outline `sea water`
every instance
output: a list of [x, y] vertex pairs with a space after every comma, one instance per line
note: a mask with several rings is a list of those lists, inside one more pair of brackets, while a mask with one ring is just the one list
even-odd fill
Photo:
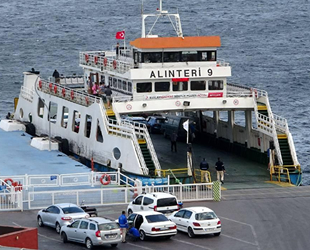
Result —
[[[220, 35], [222, 45], [218, 53], [218, 57], [227, 61], [232, 67], [232, 76], [229, 82], [260, 89], [267, 91], [272, 109], [274, 113], [287, 119], [289, 127], [294, 139], [298, 158], [304, 172], [303, 179], [305, 184], [309, 184], [310, 180], [308, 176], [309, 166], [310, 141], [309, 137], [310, 95], [309, 85], [310, 79], [310, 5], [308, 0], [259, 0], [255, 1], [245, 0], [229, 0], [223, 1], [207, 0], [194, 0], [190, 1], [180, 0], [163, 1], [163, 8], [173, 12], [179, 12], [181, 16], [183, 32], [185, 36], [207, 35]], [[33, 69], [40, 71], [44, 78], [50, 77], [56, 68], [63, 75], [82, 74], [82, 70], [78, 67], [79, 51], [104, 50], [113, 48], [116, 43], [115, 35], [117, 31], [125, 30], [126, 44], [130, 41], [141, 36], [141, 1], [109, 0], [81, 0], [77, 1], [57, 0], [44, 1], [32, 0], [25, 1], [15, 0], [1, 0], [0, 5], [0, 88], [1, 92], [0, 103], [0, 119], [13, 109], [13, 99], [18, 96], [23, 79], [23, 72]], [[160, 20], [164, 25], [163, 29], [155, 28], [153, 34], [168, 35], [174, 35], [173, 30], [167, 20]], [[158, 6], [159, 0], [144, 0], [143, 9], [144, 13], [154, 12]]]

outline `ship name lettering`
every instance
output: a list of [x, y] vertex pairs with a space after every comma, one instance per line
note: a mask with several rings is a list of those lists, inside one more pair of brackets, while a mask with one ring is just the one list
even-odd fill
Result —
[[[180, 77], [178, 78], [185, 77], [200, 77], [201, 75], [201, 70], [199, 67], [197, 71], [197, 69], [187, 69], [181, 70], [183, 69], [173, 70], [163, 70], [165, 71], [158, 70], [157, 72], [155, 71], [151, 71], [150, 76], [150, 78], [169, 78]], [[209, 70], [208, 73], [210, 74]]]

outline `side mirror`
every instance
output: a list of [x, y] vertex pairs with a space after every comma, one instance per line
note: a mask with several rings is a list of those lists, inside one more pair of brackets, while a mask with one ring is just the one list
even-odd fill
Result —
[[70, 224], [68, 225], [66, 226], [70, 228], [73, 226]]
[[46, 209], [43, 209], [42, 212], [47, 212]]

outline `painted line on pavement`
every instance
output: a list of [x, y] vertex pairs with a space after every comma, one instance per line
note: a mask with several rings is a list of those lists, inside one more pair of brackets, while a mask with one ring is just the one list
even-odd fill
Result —
[[142, 246], [135, 244], [127, 242], [127, 243], [125, 244], [130, 245], [144, 249], [150, 250], [154, 250], [154, 249], [147, 247]]
[[182, 242], [180, 243], [186, 244], [197, 247], [198, 248], [207, 249], [208, 250], [212, 250], [212, 249], [207, 247], [195, 244], [181, 240], [174, 239], [170, 239], [173, 241]]
[[253, 226], [253, 225], [239, 221], [235, 220], [220, 216], [220, 218], [221, 218], [234, 222], [244, 225], [248, 226], [250, 227], [255, 240], [255, 243], [249, 242], [235, 237], [224, 234], [220, 234], [222, 235], [229, 238], [245, 243], [252, 245], [257, 247], [258, 250], [260, 250], [259, 244], [257, 240], [257, 235]]
[[[50, 240], [52, 240], [58, 242], [63, 242], [60, 240], [54, 239], [52, 238], [38, 233], [39, 236], [46, 238]], [[11, 223], [17, 226], [22, 227], [24, 227], [14, 222]]]

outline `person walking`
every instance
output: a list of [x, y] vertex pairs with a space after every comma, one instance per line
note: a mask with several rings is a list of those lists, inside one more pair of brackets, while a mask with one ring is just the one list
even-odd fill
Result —
[[217, 171], [217, 181], [221, 181], [222, 184], [224, 184], [224, 174], [226, 171], [223, 163], [220, 159], [219, 157], [218, 160], [215, 164], [215, 167]]
[[54, 71], [52, 76], [55, 78], [55, 83], [60, 83], [60, 77], [59, 73], [55, 68], [55, 71]]
[[207, 183], [208, 181], [208, 175], [206, 171], [209, 169], [209, 165], [205, 159], [206, 158], [203, 158], [200, 164], [200, 170], [203, 171], [204, 171], [205, 175], [205, 179]]
[[171, 152], [175, 151], [176, 153], [177, 151], [177, 146], [176, 141], [177, 143], [177, 137], [178, 137], [176, 132], [175, 131], [171, 134], [170, 138], [171, 136], [170, 140], [171, 138]]
[[118, 218], [119, 224], [122, 234], [122, 243], [126, 243], [126, 235], [128, 227], [128, 224], [126, 216], [126, 212], [124, 211], [122, 211], [122, 213], [120, 217]]

